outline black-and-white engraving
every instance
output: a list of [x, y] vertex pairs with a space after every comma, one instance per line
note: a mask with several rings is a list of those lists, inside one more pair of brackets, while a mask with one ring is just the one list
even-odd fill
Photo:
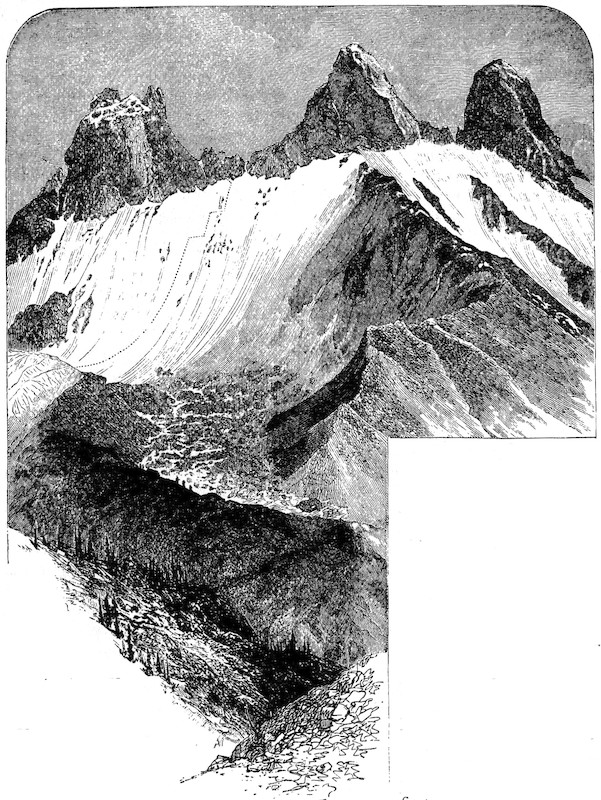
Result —
[[[14, 203], [7, 231], [9, 522], [14, 545], [53, 565], [73, 603], [113, 636], [115, 652], [138, 665], [140, 681], [151, 675], [212, 732], [220, 747], [200, 754], [196, 770], [176, 784], [211, 793], [242, 779], [248, 793], [293, 792], [316, 799], [345, 791], [372, 772], [387, 771], [387, 442], [390, 437], [573, 437], [594, 435], [594, 276], [592, 189], [592, 59], [583, 32], [568, 18], [548, 8], [363, 8], [178, 8], [49, 12], [20, 31], [9, 59], [9, 159], [19, 164], [19, 124], [10, 109], [36, 102], [19, 96], [22, 63], [39, 64], [34, 48], [66, 56], [48, 58], [39, 91], [51, 92], [66, 70], [81, 90], [73, 46], [96, 58], [97, 37], [140, 36], [128, 46], [132, 83], [88, 83], [86, 107], [69, 109], [79, 120], [65, 142], [46, 132], [47, 153], [64, 150], [64, 162], [34, 168], [40, 190], [31, 194], [9, 162], [9, 202]], [[191, 137], [160, 74], [186, 92], [186, 69], [176, 69], [179, 47], [184, 61], [194, 54], [214, 100], [204, 123], [213, 132], [219, 107], [229, 118], [263, 108], [244, 140]], [[555, 37], [557, 59], [573, 58], [571, 99], [558, 99], [548, 77], [556, 68], [549, 38]], [[281, 105], [311, 83], [293, 124], [283, 130]], [[392, 39], [401, 41], [422, 80], [413, 89], [404, 75], [404, 54]], [[287, 82], [278, 86], [268, 65], [278, 58]], [[210, 64], [229, 60], [231, 70], [217, 81]], [[191, 104], [184, 115], [205, 120], [204, 108]], [[121, 45], [115, 49], [115, 75], [123, 75]], [[334, 33], [348, 28], [358, 34], [340, 41]], [[326, 50], [330, 65], [313, 78]], [[257, 74], [248, 72], [247, 42]]]

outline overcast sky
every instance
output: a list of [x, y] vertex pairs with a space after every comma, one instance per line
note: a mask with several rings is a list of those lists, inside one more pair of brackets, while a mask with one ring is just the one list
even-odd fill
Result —
[[475, 71], [495, 58], [503, 57], [530, 80], [551, 126], [592, 125], [592, 59], [587, 40], [579, 26], [560, 12], [540, 6], [436, 7], [212, 7], [50, 11], [32, 19], [18, 32], [9, 55], [7, 101], [7, 171], [9, 216], [32, 197], [52, 172], [63, 164], [63, 155], [93, 96], [107, 85], [126, 93], [142, 94], [150, 83], [163, 88], [170, 124], [183, 143], [195, 154], [207, 145], [244, 155], [278, 140], [301, 120], [307, 100], [326, 79], [340, 47], [357, 41], [376, 56], [410, 108], [420, 118], [455, 128], [461, 124], [466, 97]]

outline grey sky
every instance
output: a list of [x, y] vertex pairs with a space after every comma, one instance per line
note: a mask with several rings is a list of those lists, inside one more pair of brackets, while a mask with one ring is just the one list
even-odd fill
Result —
[[194, 154], [206, 145], [243, 155], [282, 138], [302, 117], [307, 100], [326, 79], [340, 47], [356, 40], [376, 56], [416, 116], [455, 128], [461, 124], [465, 100], [475, 71], [494, 58], [503, 57], [532, 82], [548, 122], [561, 134], [579, 127], [589, 131], [592, 124], [592, 58], [586, 38], [579, 26], [559, 11], [540, 6], [454, 6], [214, 7], [56, 10], [34, 18], [19, 31], [9, 54], [7, 100], [7, 170], [9, 219], [62, 163], [64, 153], [93, 95], [108, 85], [126, 94], [144, 92], [148, 84], [160, 85], [166, 98], [169, 119], [176, 134]]

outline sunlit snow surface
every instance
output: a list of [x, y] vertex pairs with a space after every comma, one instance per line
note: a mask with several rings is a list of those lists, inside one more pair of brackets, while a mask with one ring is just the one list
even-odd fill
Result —
[[162, 203], [123, 208], [109, 219], [83, 222], [60, 221], [47, 247], [9, 269], [9, 321], [29, 303], [42, 303], [55, 291], [74, 291], [74, 320], [90, 295], [93, 305], [86, 328], [80, 333], [70, 329], [67, 342], [46, 349], [80, 369], [89, 370], [113, 380], [141, 381], [155, 374], [157, 366], [173, 370], [202, 355], [224, 337], [233, 337], [252, 300], [261, 300], [253, 322], [246, 317], [242, 348], [249, 348], [248, 335], [259, 333], [257, 326], [272, 329], [283, 312], [294, 279], [341, 220], [353, 198], [360, 155], [341, 163], [339, 158], [314, 163], [295, 172], [290, 180], [257, 178], [246, 174], [233, 181], [222, 181], [203, 190], [175, 194]]
[[[568, 309], [591, 324], [594, 320], [594, 313], [569, 297], [566, 282], [558, 268], [524, 235], [490, 228], [483, 217], [481, 204], [473, 198], [472, 177], [477, 178], [491, 188], [500, 199], [521, 221], [540, 229], [558, 244], [566, 248], [583, 264], [594, 268], [594, 224], [592, 212], [574, 200], [548, 186], [537, 183], [529, 173], [515, 168], [506, 160], [487, 150], [471, 151], [454, 144], [443, 146], [421, 141], [416, 145], [399, 150], [364, 153], [367, 163], [379, 171], [396, 179], [405, 194], [425, 207], [431, 216], [453, 234], [480, 250], [510, 259]], [[455, 225], [455, 230], [427, 199], [415, 183], [414, 179], [422, 183], [438, 197], [445, 212]]]
[[28, 538], [11, 529], [8, 542], [9, 563], [2, 582], [6, 642], [18, 643], [3, 666], [4, 686], [3, 721], [8, 735], [4, 746], [2, 778], [12, 800], [59, 796], [68, 800], [118, 798], [165, 798], [191, 795], [190, 784], [179, 782], [207, 768], [218, 753], [229, 754], [234, 744], [223, 741], [211, 727], [179, 705], [166, 690], [159, 677], [150, 677], [120, 655], [113, 634], [91, 618], [85, 609], [68, 601], [61, 583], [61, 569], [44, 549], [36, 550]]
[[[592, 312], [569, 297], [563, 275], [534, 244], [522, 235], [489, 228], [482, 216], [481, 203], [473, 198], [471, 176], [481, 179], [523, 222], [536, 226], [585, 264], [593, 266], [593, 214], [579, 203], [538, 182], [494, 153], [420, 142], [401, 150], [337, 157], [297, 169], [288, 180], [258, 178], [247, 174], [191, 193], [177, 193], [158, 205], [147, 202], [138, 207], [125, 207], [107, 219], [79, 222], [60, 220], [47, 247], [8, 268], [8, 323], [30, 303], [44, 303], [54, 291], [72, 292], [73, 311], [66, 341], [45, 349], [77, 368], [106, 376], [110, 380], [145, 381], [159, 368], [176, 370], [214, 353], [222, 369], [250, 361], [279, 329], [279, 357], [294, 345], [294, 319], [288, 304], [289, 293], [313, 255], [330, 237], [355, 202], [357, 174], [363, 160], [383, 173], [394, 176], [408, 197], [419, 202], [443, 227], [479, 249], [510, 258], [561, 303], [584, 320], [592, 321]], [[428, 202], [414, 181], [414, 177], [436, 195], [456, 229]]]

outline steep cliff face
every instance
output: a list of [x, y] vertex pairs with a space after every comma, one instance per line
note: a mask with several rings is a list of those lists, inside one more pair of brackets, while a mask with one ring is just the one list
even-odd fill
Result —
[[[93, 99], [89, 114], [80, 122], [73, 141], [65, 155], [68, 172], [60, 194], [61, 212], [79, 219], [108, 216], [125, 204], [135, 205], [147, 200], [159, 203], [176, 191], [190, 192], [198, 187], [202, 188], [220, 178], [226, 157], [219, 159], [211, 152], [206, 163], [192, 156], [174, 135], [168, 121], [165, 101], [161, 89], [150, 86], [142, 101], [133, 95], [122, 99], [115, 89], [106, 89]], [[241, 174], [243, 167], [242, 159], [231, 158], [227, 163], [231, 175]]]
[[457, 142], [467, 147], [475, 149], [482, 147], [496, 151], [517, 166], [523, 167], [540, 179], [549, 181], [559, 190], [588, 203], [574, 187], [571, 178], [588, 179], [576, 166], [572, 158], [562, 150], [560, 140], [543, 118], [539, 101], [528, 79], [521, 77], [509, 63], [500, 58], [486, 65], [476, 73], [467, 99], [464, 128], [457, 133]]
[[334, 153], [357, 152], [361, 147], [379, 150], [399, 148], [420, 139], [419, 123], [403, 102], [376, 59], [359, 45], [351, 44], [340, 51], [326, 84], [315, 93], [309, 102], [302, 122], [279, 143], [253, 154], [249, 160], [248, 169], [251, 174], [286, 177], [297, 167], [305, 165], [317, 158], [330, 158]]
[[15, 214], [7, 228], [6, 239], [6, 256], [7, 264], [13, 263], [19, 259], [24, 258], [35, 250], [45, 248], [55, 229], [55, 222], [60, 214], [60, 190], [65, 178], [64, 170], [58, 170], [48, 181], [37, 196]]

